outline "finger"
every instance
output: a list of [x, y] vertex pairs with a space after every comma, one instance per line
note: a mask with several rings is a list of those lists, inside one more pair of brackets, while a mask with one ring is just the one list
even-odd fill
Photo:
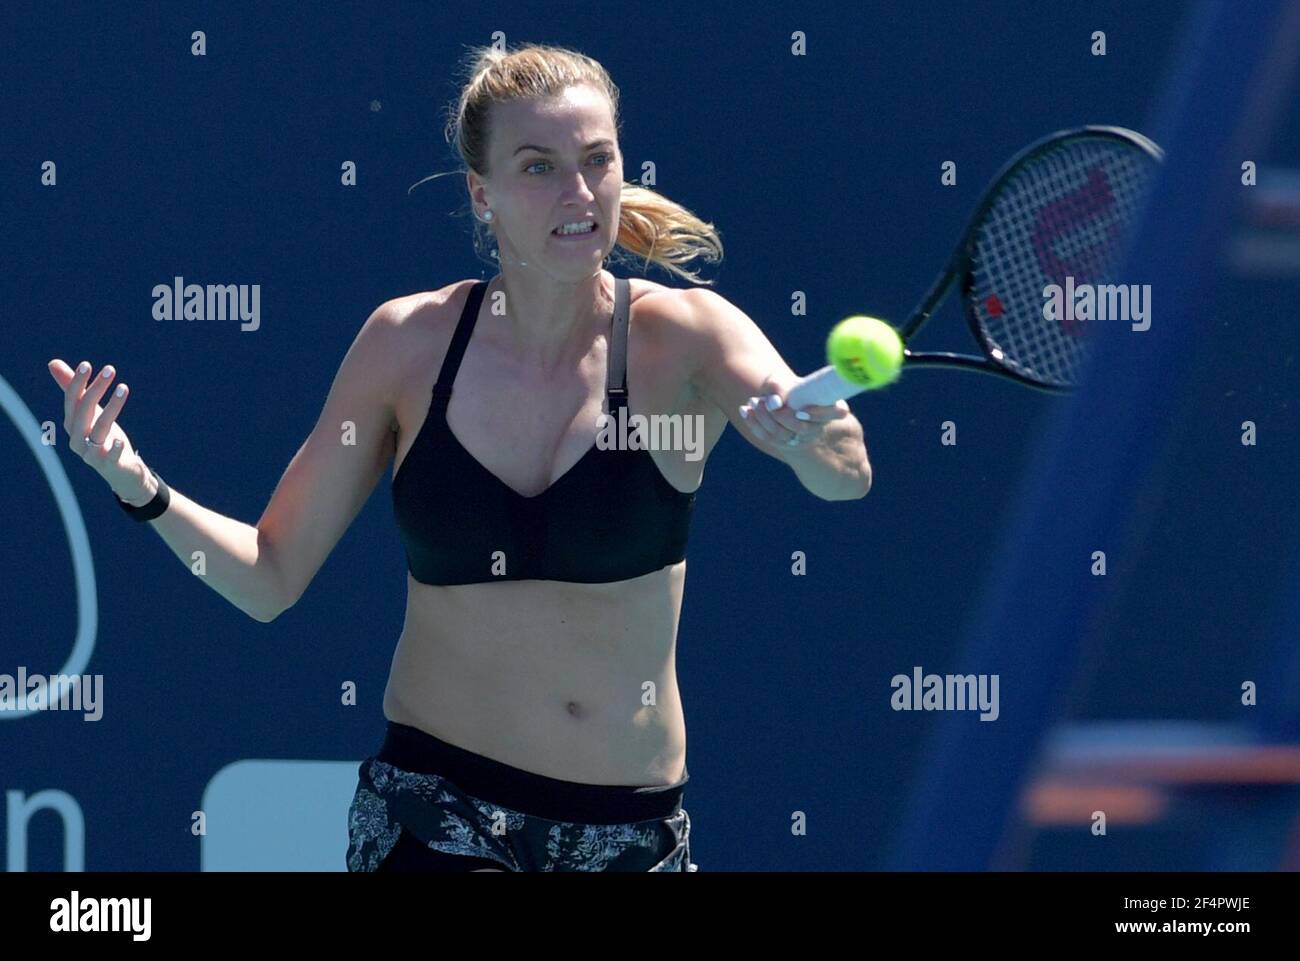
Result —
[[[796, 410], [794, 415], [798, 420], [810, 423], [826, 423], [840, 419], [851, 414], [847, 403], [841, 400], [835, 405], [807, 405]], [[801, 414], [808, 414], [806, 418], [798, 416]]]
[[775, 422], [793, 435], [801, 436], [809, 430], [803, 425], [813, 419], [810, 417], [800, 417], [795, 409], [789, 407], [781, 395], [776, 392], [760, 397], [760, 406], [770, 413]]
[[114, 441], [106, 460], [113, 467], [120, 468], [125, 446], [123, 439], [119, 438]]
[[94, 444], [98, 445], [111, 435], [111, 429], [126, 400], [128, 392], [127, 386], [123, 383], [117, 385], [109, 401], [105, 406], [103, 412], [97, 417], [89, 434]]
[[104, 452], [102, 445], [98, 445], [88, 437], [82, 437], [78, 446], [81, 446], [81, 456], [83, 461], [93, 466], [101, 459]]
[[783, 406], [767, 413], [772, 420], [787, 432], [794, 435], [802, 435], [814, 429], [811, 425], [811, 420], [805, 421], [797, 417], [796, 412], [788, 407]]
[[752, 436], [760, 441], [770, 443], [774, 442], [773, 434], [758, 422], [757, 414], [751, 406], [747, 404], [740, 408], [741, 416]]
[[[742, 420], [751, 425], [756, 421], [756, 409], [759, 398], [755, 397], [751, 397], [746, 403], [741, 405], [739, 409]], [[758, 436], [763, 437], [764, 433], [760, 427], [757, 431]]]
[[92, 368], [88, 362], [82, 361], [74, 372], [71, 381], [65, 386], [64, 407], [64, 426], [71, 436], [75, 436], [76, 430], [73, 420], [86, 380]]
[[47, 369], [60, 388], [66, 388], [76, 374], [65, 362], [57, 358], [48, 362]]
[[106, 365], [96, 377], [88, 384], [78, 403], [74, 416], [74, 424], [80, 432], [79, 436], [88, 436], [95, 419], [99, 412], [98, 402], [108, 387], [115, 372], [111, 365]]
[[785, 426], [777, 420], [773, 413], [767, 410], [765, 404], [760, 404], [751, 416], [755, 423], [759, 424], [767, 430], [774, 443], [790, 446], [789, 441], [796, 437], [797, 432]]

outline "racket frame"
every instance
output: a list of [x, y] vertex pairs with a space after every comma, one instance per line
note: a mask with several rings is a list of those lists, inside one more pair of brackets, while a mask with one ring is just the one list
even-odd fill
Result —
[[[904, 364], [915, 367], [933, 366], [956, 367], [1009, 378], [1027, 386], [1052, 394], [1068, 393], [1072, 386], [1047, 384], [1024, 375], [996, 360], [998, 349], [989, 342], [976, 315], [971, 293], [975, 275], [971, 268], [976, 246], [976, 234], [989, 210], [998, 199], [1007, 180], [1025, 163], [1042, 153], [1072, 139], [1112, 138], [1138, 148], [1158, 163], [1163, 160], [1164, 152], [1154, 141], [1130, 129], [1103, 125], [1085, 125], [1048, 134], [1019, 151], [990, 180], [981, 200], [968, 220], [962, 235], [944, 269], [898, 332], [904, 344]], [[962, 309], [972, 335], [983, 351], [983, 356], [942, 352], [913, 352], [905, 346], [938, 308], [959, 278], [962, 285]]]

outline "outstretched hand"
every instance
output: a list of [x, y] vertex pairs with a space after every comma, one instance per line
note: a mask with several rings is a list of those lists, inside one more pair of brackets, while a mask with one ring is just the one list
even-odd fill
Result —
[[98, 404], [116, 373], [112, 366], [107, 366], [91, 381], [92, 365], [83, 361], [75, 371], [57, 357], [46, 366], [64, 393], [64, 427], [68, 434], [70, 448], [103, 477], [117, 496], [131, 504], [144, 504], [152, 495], [152, 477], [117, 420], [129, 393], [126, 384], [119, 384], [106, 406], [101, 408]]

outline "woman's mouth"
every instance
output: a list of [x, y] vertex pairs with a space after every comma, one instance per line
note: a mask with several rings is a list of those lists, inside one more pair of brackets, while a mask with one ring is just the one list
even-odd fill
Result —
[[559, 240], [580, 240], [597, 233], [599, 226], [594, 220], [584, 220], [571, 222], [556, 228], [550, 233]]

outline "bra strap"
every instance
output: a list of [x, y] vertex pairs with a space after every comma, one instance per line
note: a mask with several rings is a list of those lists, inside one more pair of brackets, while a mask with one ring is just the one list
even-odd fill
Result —
[[477, 319], [480, 307], [488, 285], [487, 281], [479, 281], [472, 287], [440, 369], [438, 377], [433, 389], [433, 397], [444, 402], [450, 398], [452, 386]]
[[616, 416], [616, 410], [627, 403], [626, 368], [630, 297], [630, 282], [625, 278], [615, 278], [615, 300], [610, 351], [607, 361], [607, 383], [606, 387], [609, 400], [608, 410], [611, 416]]

